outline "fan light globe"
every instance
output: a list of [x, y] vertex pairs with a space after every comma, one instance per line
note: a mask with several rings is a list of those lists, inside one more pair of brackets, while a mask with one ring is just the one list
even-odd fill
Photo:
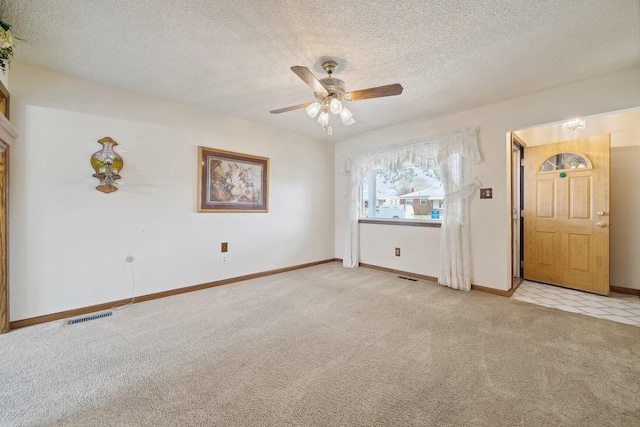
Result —
[[343, 107], [341, 103], [338, 99], [334, 98], [333, 98], [330, 103], [330, 109], [331, 113], [335, 114], [339, 114], [342, 111]]
[[329, 114], [327, 110], [325, 108], [320, 114], [318, 118], [318, 122], [321, 126], [326, 127], [329, 121]]
[[353, 119], [352, 114], [347, 108], [342, 108], [341, 113], [340, 111], [340, 116], [343, 122], [343, 124], [347, 126], [352, 124], [355, 123], [355, 119]]
[[314, 118], [318, 113], [322, 105], [318, 102], [313, 102], [315, 103], [310, 104], [306, 109], [307, 114], [312, 118]]

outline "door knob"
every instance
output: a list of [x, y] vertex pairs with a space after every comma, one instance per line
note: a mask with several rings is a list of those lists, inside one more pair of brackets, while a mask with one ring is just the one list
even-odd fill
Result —
[[596, 223], [596, 226], [602, 228], [606, 227], [606, 223], [601, 221], [600, 221]]

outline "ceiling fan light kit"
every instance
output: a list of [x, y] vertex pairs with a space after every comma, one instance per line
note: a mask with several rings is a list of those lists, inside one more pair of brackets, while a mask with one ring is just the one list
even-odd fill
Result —
[[318, 113], [320, 110], [322, 105], [318, 102], [313, 102], [315, 103], [310, 104], [306, 109], [307, 114], [312, 118], [315, 118]]
[[342, 112], [341, 110], [340, 115], [344, 125], [350, 125], [354, 123], [355, 123], [355, 119], [353, 119], [352, 114], [348, 109], [342, 107]]
[[320, 114], [317, 121], [324, 129], [328, 124], [329, 120], [329, 114], [325, 107]]
[[331, 113], [335, 114], [339, 114], [342, 111], [343, 107], [343, 106], [339, 100], [335, 98], [333, 98], [330, 103], [330, 109]]
[[404, 90], [399, 83], [350, 92], [346, 92], [346, 84], [340, 79], [333, 77], [333, 73], [338, 65], [335, 61], [325, 61], [322, 67], [329, 76], [318, 80], [307, 67], [299, 66], [294, 66], [290, 69], [313, 90], [318, 101], [270, 111], [273, 115], [297, 109], [304, 108], [309, 117], [314, 118], [319, 114], [317, 121], [323, 129], [332, 135], [332, 128], [328, 126], [330, 113], [340, 116], [344, 125], [350, 125], [356, 122], [352, 113], [345, 107], [341, 101], [353, 101], [399, 95]]

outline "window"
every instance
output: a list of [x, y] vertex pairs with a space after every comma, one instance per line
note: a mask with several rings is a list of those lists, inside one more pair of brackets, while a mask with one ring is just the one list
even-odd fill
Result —
[[[468, 199], [481, 184], [470, 176], [473, 164], [480, 162], [480, 154], [477, 145], [477, 128], [468, 128], [414, 141], [351, 153], [344, 155], [344, 171], [347, 181], [345, 243], [343, 254], [343, 266], [353, 269], [359, 265], [360, 243], [359, 222], [393, 222], [398, 223], [404, 220], [394, 220], [358, 219], [375, 211], [378, 206], [377, 171], [367, 176], [367, 182], [363, 185], [363, 175], [374, 169], [397, 171], [399, 165], [411, 164], [422, 169], [436, 168], [436, 159], [442, 162], [444, 177], [443, 181], [451, 193], [446, 197], [456, 202], [447, 206], [448, 213], [442, 222], [436, 221], [418, 221], [410, 220], [405, 223], [410, 226], [441, 227], [441, 250], [446, 256], [442, 258], [439, 275], [442, 279], [442, 284], [453, 288], [467, 290], [471, 289], [468, 229], [468, 215], [463, 214], [468, 206]], [[363, 190], [366, 186], [368, 200], [364, 200]], [[434, 217], [441, 212], [432, 210]], [[357, 210], [366, 205], [368, 210]]]
[[443, 203], [444, 199], [443, 197], [439, 197], [437, 198], [430, 198], [429, 200], [433, 209], [442, 209], [443, 207]]
[[[378, 169], [370, 171], [362, 180], [362, 196], [360, 218], [405, 219], [441, 219], [441, 215], [433, 215], [431, 206], [428, 202], [432, 197], [442, 200], [444, 193], [438, 168], [422, 168], [409, 165], [397, 171]], [[442, 209], [440, 204], [436, 209]]]
[[576, 169], [591, 168], [591, 164], [587, 158], [579, 154], [573, 153], [559, 153], [548, 158], [540, 167], [540, 172], [553, 171], [571, 169]]

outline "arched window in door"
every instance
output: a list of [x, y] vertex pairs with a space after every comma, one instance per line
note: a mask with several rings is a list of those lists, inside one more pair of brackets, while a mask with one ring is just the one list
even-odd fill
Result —
[[547, 158], [541, 165], [538, 172], [543, 172], [573, 169], [592, 169], [591, 163], [586, 156], [575, 153], [558, 153]]

